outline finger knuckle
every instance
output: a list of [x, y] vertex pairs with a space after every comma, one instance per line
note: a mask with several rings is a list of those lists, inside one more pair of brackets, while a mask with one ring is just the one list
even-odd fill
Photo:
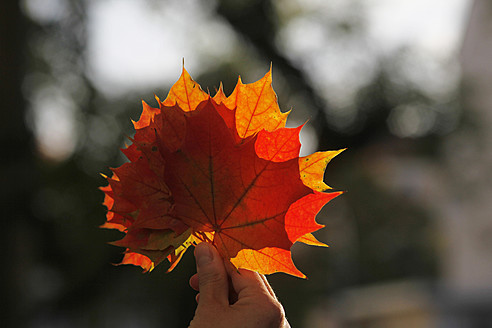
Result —
[[212, 271], [208, 271], [210, 272], [204, 272], [200, 274], [199, 281], [199, 285], [202, 286], [213, 285], [222, 282], [222, 275], [218, 272]]
[[279, 327], [282, 325], [285, 316], [283, 307], [282, 306], [278, 301], [274, 300], [270, 300], [264, 307], [264, 314], [265, 316], [271, 324], [271, 327]]

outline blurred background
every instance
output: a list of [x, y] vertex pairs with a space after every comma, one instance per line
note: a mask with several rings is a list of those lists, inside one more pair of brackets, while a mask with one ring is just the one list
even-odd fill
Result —
[[317, 217], [326, 227], [315, 235], [332, 247], [326, 249], [294, 245], [294, 262], [309, 277], [308, 281], [281, 274], [269, 276], [293, 327], [492, 327], [492, 2], [485, 0], [263, 0], [5, 0], [0, 3], [0, 88], [2, 115], [0, 134], [3, 149], [0, 164], [2, 219], [0, 287], [2, 327], [186, 327], [195, 311], [194, 294], [187, 281], [195, 271], [191, 251], [171, 274], [165, 274], [165, 264], [144, 276], [138, 267], [113, 265], [122, 259], [121, 249], [106, 244], [120, 237], [118, 232], [98, 229], [106, 218], [99, 187], [106, 184], [100, 174], [126, 161], [119, 150], [133, 130], [130, 119], [139, 119], [142, 99], [155, 107], [154, 93], [163, 99], [181, 73], [183, 57], [186, 68], [203, 89], [214, 93], [222, 80], [226, 94], [230, 94], [240, 74], [245, 83], [259, 80], [273, 63], [273, 84], [283, 111], [293, 109], [288, 125], [295, 126], [309, 120], [302, 132], [303, 153], [348, 148], [328, 165], [325, 180], [332, 188], [348, 192], [328, 204]]

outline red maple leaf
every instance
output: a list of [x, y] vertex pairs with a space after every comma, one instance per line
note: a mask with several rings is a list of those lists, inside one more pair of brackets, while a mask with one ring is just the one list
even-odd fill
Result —
[[323, 193], [328, 187], [323, 181], [323, 174], [326, 164], [341, 151], [320, 152], [299, 159], [299, 133], [302, 127], [284, 128], [287, 114], [280, 111], [271, 84], [271, 71], [256, 83], [244, 85], [240, 79], [232, 95], [226, 98], [221, 88], [213, 98], [203, 92], [183, 68], [183, 74], [162, 103], [158, 98], [159, 108], [152, 108], [144, 103], [144, 110], [138, 122], [134, 122], [136, 132], [132, 145], [123, 150], [130, 161], [113, 171], [113, 177], [108, 179], [110, 185], [101, 189], [106, 193], [105, 204], [108, 208], [107, 221], [102, 227], [119, 229], [127, 234], [123, 239], [113, 244], [128, 248], [122, 263], [141, 265], [147, 272], [166, 258], [171, 262], [171, 271], [189, 246], [201, 242], [212, 242], [223, 257], [231, 260], [234, 265], [267, 274], [280, 271], [301, 277], [305, 276], [293, 265], [290, 249], [294, 242], [325, 246], [310, 233], [323, 227], [315, 222], [315, 216], [323, 206], [341, 192]]

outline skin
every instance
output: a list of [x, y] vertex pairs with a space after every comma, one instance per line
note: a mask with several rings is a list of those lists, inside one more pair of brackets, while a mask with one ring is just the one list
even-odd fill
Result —
[[197, 269], [197, 273], [190, 278], [190, 286], [200, 292], [196, 297], [198, 304], [194, 317], [188, 328], [231, 328], [286, 328], [290, 327], [286, 319], [283, 308], [265, 277], [255, 272], [242, 269], [236, 270], [231, 263], [222, 259], [215, 248], [210, 243], [202, 242], [195, 247], [195, 254]]

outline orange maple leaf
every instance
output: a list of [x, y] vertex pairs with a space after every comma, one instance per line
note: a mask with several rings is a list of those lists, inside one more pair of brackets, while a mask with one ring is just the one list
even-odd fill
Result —
[[167, 98], [162, 102], [157, 98], [160, 108], [152, 108], [143, 102], [143, 112], [138, 122], [134, 122], [136, 132], [131, 145], [122, 150], [130, 161], [114, 170], [108, 186], [101, 188], [105, 193], [104, 205], [108, 208], [107, 221], [102, 227], [116, 229], [126, 233], [125, 237], [112, 244], [128, 248], [122, 263], [138, 265], [148, 272], [167, 257], [173, 269], [189, 246], [202, 242], [212, 242], [223, 257], [229, 259], [236, 267], [253, 270], [266, 274], [282, 272], [305, 278], [292, 262], [290, 248], [296, 242], [325, 247], [311, 233], [323, 227], [314, 220], [321, 207], [342, 192], [322, 192], [329, 188], [323, 181], [323, 174], [327, 163], [341, 151], [319, 152], [299, 159], [299, 135], [301, 128], [284, 128], [288, 113], [282, 113], [271, 85], [271, 71], [254, 84], [243, 84], [240, 79], [232, 94], [226, 98], [221, 87], [213, 98], [203, 91], [184, 69], [182, 75], [171, 89]]

